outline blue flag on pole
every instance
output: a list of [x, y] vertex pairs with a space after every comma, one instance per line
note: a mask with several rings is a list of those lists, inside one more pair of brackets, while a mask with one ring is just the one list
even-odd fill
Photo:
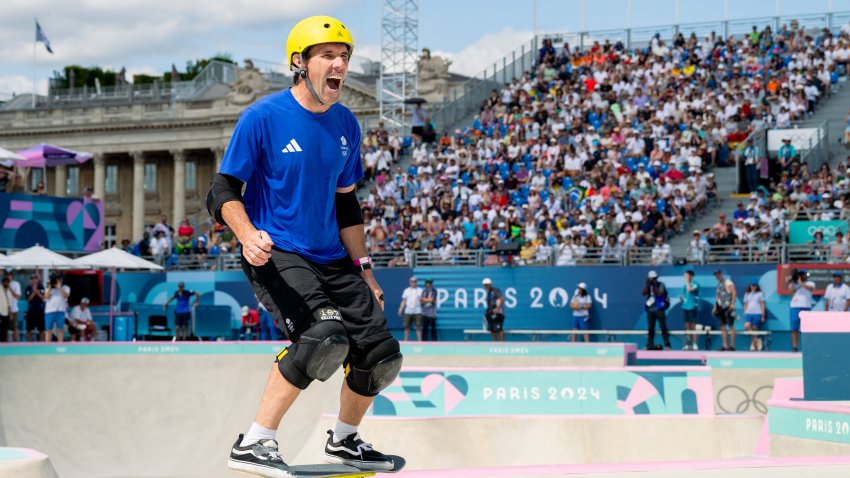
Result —
[[49, 53], [53, 54], [53, 51], [50, 45], [50, 41], [49, 40], [44, 33], [37, 20], [36, 21], [36, 42], [43, 42], [46, 48]]

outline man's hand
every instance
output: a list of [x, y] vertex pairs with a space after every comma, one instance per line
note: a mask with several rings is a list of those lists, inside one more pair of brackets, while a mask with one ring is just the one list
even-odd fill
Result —
[[246, 235], [244, 238], [239, 238], [243, 249], [243, 255], [248, 262], [254, 266], [264, 266], [271, 256], [270, 252], [271, 248], [274, 244], [267, 232], [262, 230], [256, 230]]
[[367, 284], [372, 291], [383, 312], [384, 309], [384, 294], [380, 286], [375, 279], [373, 274], [364, 274], [364, 279]]

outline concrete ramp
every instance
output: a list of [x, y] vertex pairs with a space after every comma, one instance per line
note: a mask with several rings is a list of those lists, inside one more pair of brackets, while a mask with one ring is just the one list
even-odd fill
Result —
[[0, 447], [0, 478], [58, 478], [58, 477], [47, 455], [31, 449], [25, 448], [6, 448]]
[[[406, 457], [408, 470], [443, 468], [509, 467], [538, 465], [610, 463], [668, 460], [706, 460], [749, 456], [761, 429], [763, 416], [704, 417], [700, 416], [628, 416], [610, 417], [542, 416], [492, 416], [488, 417], [452, 417], [431, 419], [367, 417], [361, 426], [363, 436], [389, 452]], [[304, 448], [294, 459], [299, 463], [309, 463], [321, 459], [321, 450]], [[307, 440], [314, 442], [335, 422], [335, 416], [325, 415], [315, 434]]]
[[670, 461], [635, 463], [580, 465], [572, 464], [508, 467], [469, 468], [413, 471], [399, 473], [398, 478], [535, 478], [539, 477], [556, 478], [679, 478], [684, 476], [699, 478], [796, 478], [807, 477], [830, 478], [845, 478], [850, 475], [850, 457], [844, 456], [828, 457], [768, 458], [753, 458], [722, 460], [690, 461]]
[[[273, 361], [273, 354], [172, 354], [166, 351], [176, 346], [184, 351], [190, 346], [139, 344], [135, 354], [97, 354], [97, 345], [82, 349], [92, 354], [8, 355], [0, 357], [0, 445], [23, 444], [47, 452], [61, 478], [170, 477], [234, 477], [225, 464], [230, 447], [239, 433], [244, 433], [250, 425]], [[322, 413], [335, 413], [342, 374], [338, 374], [327, 383], [314, 386], [304, 393], [281, 425], [279, 437], [285, 458], [290, 458], [306, 447], [322, 448], [324, 440], [314, 444], [303, 439], [313, 431]]]

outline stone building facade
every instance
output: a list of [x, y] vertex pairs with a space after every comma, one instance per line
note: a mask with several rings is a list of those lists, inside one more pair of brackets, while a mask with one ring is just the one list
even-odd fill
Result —
[[[204, 204], [210, 178], [219, 165], [241, 111], [250, 104], [245, 98], [255, 99], [281, 91], [289, 86], [287, 76], [264, 74], [265, 83], [249, 72], [246, 82], [245, 69], [239, 69], [229, 76], [234, 79], [228, 83], [214, 81], [154, 91], [127, 85], [124, 92], [109, 91], [96, 94], [67, 92], [40, 99], [33, 110], [28, 101], [10, 102], [0, 108], [0, 147], [17, 151], [43, 142], [94, 154], [93, 159], [79, 166], [67, 166], [47, 169], [45, 181], [47, 194], [56, 196], [83, 195], [85, 186], [93, 187], [95, 196], [105, 201], [105, 240], [109, 245], [127, 238], [134, 242], [140, 239], [146, 227], [160, 221], [163, 214], [174, 227], [186, 216], [195, 227], [208, 219]], [[341, 102], [350, 108], [362, 122], [378, 115], [378, 107], [373, 88], [351, 76]], [[23, 171], [28, 191], [42, 175], [42, 170]]]

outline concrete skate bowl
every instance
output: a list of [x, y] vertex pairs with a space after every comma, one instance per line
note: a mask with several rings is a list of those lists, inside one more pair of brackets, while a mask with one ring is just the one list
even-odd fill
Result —
[[[711, 460], [750, 456], [762, 423], [762, 416], [715, 416], [710, 367], [628, 367], [628, 347], [607, 344], [583, 349], [570, 345], [522, 344], [477, 344], [403, 345], [408, 360], [403, 375], [384, 394], [362, 425], [364, 436], [378, 447], [408, 457], [409, 470], [463, 467], [443, 476], [463, 476], [474, 467], [586, 464], [656, 460]], [[237, 477], [225, 467], [226, 454], [236, 437], [250, 425], [275, 355], [283, 345], [268, 343], [149, 343], [0, 346], [0, 446], [33, 448], [47, 455], [60, 478], [130, 478]], [[317, 462], [337, 410], [341, 373], [325, 383], [317, 383], [304, 392], [281, 425], [278, 436], [285, 460], [296, 464]], [[482, 384], [490, 389], [486, 407], [459, 398], [458, 392], [484, 394]], [[594, 405], [579, 403], [582, 396], [593, 397], [598, 390], [600, 396], [614, 395]], [[607, 374], [617, 377], [601, 385], [595, 383]], [[529, 387], [544, 387], [537, 399]], [[530, 404], [547, 403], [534, 414]], [[431, 445], [422, 448], [420, 438]]]

